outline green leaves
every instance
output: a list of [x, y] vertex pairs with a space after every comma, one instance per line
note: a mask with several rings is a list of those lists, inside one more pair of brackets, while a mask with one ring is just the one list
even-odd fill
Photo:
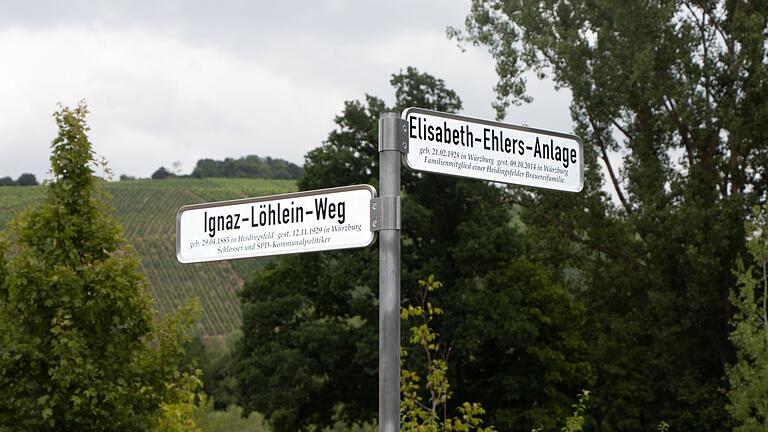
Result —
[[48, 185], [48, 199], [38, 206], [28, 209], [13, 222], [6, 234], [7, 241], [0, 240], [0, 427], [3, 431], [52, 430], [100, 431], [105, 430], [147, 430], [156, 425], [163, 406], [185, 402], [175, 383], [193, 381], [185, 389], [196, 393], [196, 372], [183, 371], [181, 345], [195, 318], [195, 304], [164, 320], [154, 315], [142, 275], [138, 273], [138, 259], [120, 234], [121, 230], [100, 198], [90, 167], [93, 155], [85, 123], [87, 107], [82, 103], [73, 109], [63, 107], [54, 115], [60, 133], [53, 143], [52, 160], [53, 182]]
[[737, 279], [737, 288], [731, 291], [729, 298], [736, 310], [731, 322], [733, 329], [730, 339], [736, 347], [737, 361], [727, 369], [727, 375], [730, 385], [727, 395], [729, 400], [728, 411], [737, 423], [736, 431], [745, 432], [765, 430], [768, 425], [768, 409], [765, 404], [768, 394], [768, 302], [768, 235], [768, 225], [766, 221], [765, 209], [755, 208], [752, 221], [747, 223], [746, 230], [749, 234], [747, 245], [753, 265], [746, 266], [741, 258], [737, 260], [734, 272]]
[[768, 162], [768, 103], [768, 71], [765, 67], [767, 9], [764, 1], [656, 2], [473, 0], [465, 34], [453, 29], [452, 36], [487, 47], [494, 57], [499, 78], [497, 89], [499, 115], [511, 104], [525, 101], [526, 72], [545, 73], [559, 86], [571, 90], [574, 130], [585, 141], [585, 187], [582, 193], [569, 196], [543, 191], [508, 190], [525, 210], [523, 217], [535, 246], [531, 251], [535, 258], [561, 269], [558, 278], [573, 281], [573, 291], [586, 301], [593, 319], [589, 323], [590, 351], [599, 376], [594, 403], [603, 430], [637, 430], [654, 428], [663, 417], [680, 430], [730, 429], [721, 384], [724, 369], [735, 354], [728, 340], [730, 310], [728, 292], [735, 282], [730, 270], [737, 256], [745, 252], [743, 224], [752, 205], [764, 205], [768, 186], [764, 179]]
[[442, 287], [441, 283], [435, 279], [434, 274], [425, 279], [418, 280], [420, 302], [417, 306], [409, 305], [400, 307], [403, 321], [415, 321], [410, 328], [410, 344], [424, 351], [426, 368], [426, 381], [424, 389], [428, 392], [426, 398], [422, 397], [421, 377], [418, 373], [405, 367], [408, 351], [401, 346], [401, 431], [408, 432], [434, 431], [491, 432], [495, 430], [492, 426], [483, 427], [482, 416], [486, 413], [480, 404], [465, 402], [457, 407], [458, 416], [448, 417], [448, 403], [452, 396], [448, 379], [448, 360], [450, 349], [435, 343], [439, 336], [429, 325], [435, 317], [442, 314], [442, 309], [433, 306], [427, 300], [428, 295]]

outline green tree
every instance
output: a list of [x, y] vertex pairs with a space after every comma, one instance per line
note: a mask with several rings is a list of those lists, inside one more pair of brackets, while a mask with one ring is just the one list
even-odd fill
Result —
[[10, 225], [5, 239], [0, 244], [0, 431], [136, 431], [157, 427], [161, 430], [174, 430], [166, 414], [178, 409], [195, 387], [196, 373], [179, 367], [184, 336], [192, 321], [194, 304], [160, 322], [156, 321], [136, 255], [122, 236], [120, 228], [98, 194], [92, 168], [93, 154], [86, 132], [86, 105], [82, 103], [73, 109], [62, 107], [54, 116], [59, 132], [52, 144], [51, 169], [53, 175], [45, 202], [24, 212]]
[[734, 329], [729, 337], [736, 347], [737, 361], [727, 369], [730, 388], [727, 393], [729, 401], [728, 410], [738, 425], [734, 430], [740, 432], [765, 431], [768, 427], [768, 407], [765, 402], [768, 398], [768, 303], [768, 228], [765, 212], [757, 211], [755, 221], [747, 224], [747, 231], [750, 237], [747, 244], [754, 265], [746, 267], [742, 259], [738, 259], [735, 271], [737, 282], [737, 288], [731, 292], [730, 299], [736, 310], [731, 322]]
[[465, 402], [457, 407], [459, 416], [449, 416], [448, 403], [453, 395], [448, 378], [448, 359], [451, 350], [440, 340], [440, 336], [431, 326], [434, 320], [444, 314], [443, 309], [435, 306], [428, 300], [430, 294], [443, 286], [431, 275], [427, 279], [418, 281], [419, 291], [417, 296], [419, 303], [401, 306], [401, 319], [410, 324], [408, 341], [415, 347], [418, 355], [424, 354], [422, 361], [426, 373], [422, 374], [407, 368], [409, 352], [407, 348], [401, 346], [401, 431], [406, 432], [423, 432], [460, 431], [495, 432], [493, 426], [483, 427], [482, 416], [486, 413], [480, 404]]
[[171, 177], [175, 177], [175, 174], [172, 173], [165, 168], [165, 167], [162, 166], [156, 170], [151, 176], [151, 179], [156, 180], [160, 180], [165, 179]]
[[[570, 402], [557, 403], [561, 396], [575, 394], [591, 377], [578, 327], [583, 323], [583, 312], [569, 294], [553, 285], [542, 268], [529, 264], [523, 257], [526, 247], [512, 221], [514, 216], [504, 203], [504, 191], [487, 183], [403, 170], [402, 280], [415, 281], [420, 275], [434, 273], [447, 287], [436, 294], [436, 300], [454, 312], [437, 329], [451, 347], [455, 398], [480, 402], [489, 412], [489, 422], [504, 430], [525, 430], [525, 425], [514, 421], [525, 416], [543, 421], [559, 418]], [[361, 250], [290, 256], [274, 262], [248, 282], [242, 291], [243, 337], [238, 348], [238, 376], [240, 399], [245, 411], [262, 411], [278, 432], [333, 424], [333, 416], [349, 421], [374, 419], [376, 415], [378, 298], [377, 251], [374, 247]], [[307, 153], [301, 190], [363, 183], [378, 185], [378, 117], [387, 107], [381, 99], [367, 95], [365, 101], [347, 102], [325, 144]], [[410, 68], [392, 77], [397, 111], [412, 105], [456, 113], [461, 107], [461, 100], [440, 80]], [[519, 278], [503, 270], [510, 266], [526, 270], [530, 279]], [[403, 301], [409, 302], [413, 293], [403, 292]], [[545, 349], [526, 351], [528, 343]], [[546, 304], [556, 298], [561, 304]]]
[[[572, 195], [509, 188], [512, 195], [525, 209], [523, 219], [539, 243], [537, 248], [543, 261], [557, 263], [587, 303], [591, 314], [589, 337], [593, 362], [599, 369], [593, 404], [600, 430], [647, 430], [663, 418], [679, 430], [724, 430], [729, 428], [724, 396], [720, 390], [725, 365], [736, 357], [728, 338], [731, 307], [726, 299], [734, 280], [730, 269], [736, 257], [745, 250], [743, 223], [751, 205], [765, 202], [768, 159], [768, 71], [766, 64], [768, 5], [763, 1], [679, 1], [623, 2], [500, 0], [473, 0], [466, 34], [452, 28], [449, 33], [464, 41], [487, 46], [494, 57], [499, 75], [497, 108], [501, 114], [508, 106], [526, 101], [524, 71], [551, 76], [556, 86], [570, 89], [573, 97], [571, 109], [577, 132], [584, 140], [586, 177], [584, 192]], [[621, 168], [616, 167], [612, 154], [623, 158]]]
[[28, 173], [24, 173], [19, 176], [15, 183], [20, 186], [34, 186], [38, 185], [36, 178], [33, 174]]
[[217, 177], [244, 178], [285, 179], [297, 179], [301, 177], [303, 170], [300, 166], [281, 159], [273, 159], [270, 157], [262, 158], [255, 155], [250, 155], [237, 159], [227, 158], [222, 161], [207, 159], [198, 160], [196, 166], [191, 175], [196, 178]]
[[8, 176], [0, 178], [0, 186], [15, 186], [16, 184], [14, 180], [10, 177], [6, 177]]

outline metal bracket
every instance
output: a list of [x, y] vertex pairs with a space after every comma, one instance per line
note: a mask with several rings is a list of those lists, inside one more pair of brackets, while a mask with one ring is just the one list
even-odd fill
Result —
[[[395, 123], [389, 127], [382, 125], [379, 130], [379, 151], [398, 151], [404, 154], [408, 154], [409, 144], [408, 124], [405, 120], [395, 116], [391, 118], [382, 118], [382, 122], [390, 122]], [[391, 134], [394, 136], [386, 136]]]
[[376, 232], [382, 230], [401, 230], [401, 209], [399, 196], [381, 196], [370, 200], [371, 216], [371, 231]]

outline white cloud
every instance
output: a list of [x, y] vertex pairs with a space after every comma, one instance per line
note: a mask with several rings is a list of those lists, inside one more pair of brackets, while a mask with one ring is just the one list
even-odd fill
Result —
[[190, 45], [179, 39], [137, 31], [71, 28], [59, 28], [47, 31], [12, 30], [0, 33], [0, 57], [13, 60], [13, 67], [0, 72], [0, 125], [2, 146], [6, 156], [0, 163], [0, 173], [23, 171], [45, 172], [47, 146], [56, 133], [50, 114], [58, 101], [71, 105], [81, 98], [86, 99], [92, 112], [89, 123], [96, 152], [108, 159], [115, 172], [147, 175], [160, 164], [169, 165], [177, 159], [189, 170], [199, 158], [236, 156], [252, 153], [301, 161], [304, 153], [322, 140], [330, 129], [333, 116], [340, 109], [338, 89], [295, 80], [269, 70], [248, 58], [233, 56], [212, 46]]

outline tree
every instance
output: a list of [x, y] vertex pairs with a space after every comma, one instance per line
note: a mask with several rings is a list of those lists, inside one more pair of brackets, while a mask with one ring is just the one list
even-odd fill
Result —
[[737, 260], [735, 272], [738, 284], [736, 289], [731, 292], [730, 300], [736, 310], [731, 322], [734, 329], [729, 337], [736, 347], [737, 361], [726, 370], [730, 385], [727, 395], [729, 400], [728, 410], [736, 422], [735, 431], [742, 432], [763, 431], [768, 429], [768, 408], [765, 403], [768, 398], [768, 302], [768, 235], [765, 211], [755, 211], [755, 222], [747, 222], [747, 231], [750, 237], [747, 244], [754, 265], [746, 267], [742, 259]]
[[[487, 46], [495, 58], [499, 75], [497, 108], [500, 114], [511, 104], [526, 102], [524, 71], [551, 76], [557, 86], [570, 89], [573, 96], [571, 109], [577, 132], [585, 142], [586, 185], [582, 193], [568, 196], [544, 191], [510, 190], [516, 201], [525, 207], [523, 219], [539, 242], [542, 260], [560, 264], [563, 280], [569, 279], [587, 303], [592, 317], [589, 335], [593, 363], [599, 367], [593, 407], [601, 430], [649, 430], [660, 419], [668, 419], [673, 428], [683, 430], [723, 430], [729, 428], [724, 395], [719, 390], [726, 365], [736, 358], [728, 338], [731, 307], [727, 299], [734, 279], [730, 270], [735, 258], [745, 250], [743, 223], [751, 205], [765, 203], [768, 125], [768, 71], [765, 67], [767, 8], [763, 1], [725, 2], [654, 1], [650, 2], [621, 2], [498, 0], [474, 0], [466, 34], [452, 28], [449, 33], [463, 41]], [[611, 153], [623, 155], [623, 168], [615, 168]], [[608, 183], [616, 202], [607, 194], [604, 182]]]
[[16, 184], [12, 178], [7, 176], [5, 177], [0, 178], [0, 186], [15, 186]]
[[33, 174], [27, 173], [25, 173], [20, 175], [18, 179], [16, 180], [16, 184], [20, 186], [34, 186], [38, 185], [36, 178]]
[[451, 399], [453, 394], [448, 378], [448, 359], [451, 349], [441, 342], [440, 336], [431, 326], [434, 320], [444, 313], [443, 309], [435, 306], [428, 300], [429, 294], [443, 286], [430, 275], [427, 279], [418, 281], [419, 288], [418, 305], [401, 306], [401, 319], [412, 324], [409, 329], [409, 344], [416, 347], [417, 355], [424, 355], [423, 363], [425, 371], [424, 379], [418, 372], [407, 369], [408, 349], [401, 346], [401, 429], [405, 432], [420, 432], [425, 430], [438, 432], [459, 430], [469, 432], [473, 430], [480, 432], [496, 432], [493, 426], [483, 427], [482, 416], [486, 413], [480, 404], [465, 402], [456, 409], [461, 417], [449, 417], [448, 403]]
[[297, 165], [286, 161], [282, 159], [273, 159], [270, 157], [262, 158], [255, 155], [250, 155], [237, 159], [227, 158], [222, 161], [210, 159], [199, 159], [191, 175], [196, 178], [217, 177], [244, 178], [285, 179], [297, 179], [301, 177], [303, 171], [301, 167]]
[[175, 177], [175, 174], [174, 174], [169, 171], [164, 167], [161, 166], [158, 170], [157, 170], [151, 175], [151, 179], [156, 180], [160, 180], [165, 179], [171, 177]]
[[39, 206], [27, 209], [11, 224], [4, 240], [0, 241], [0, 431], [59, 431], [147, 430], [162, 419], [165, 426], [171, 424], [161, 411], [175, 409], [195, 386], [196, 374], [185, 370], [177, 363], [183, 352], [181, 346], [186, 331], [192, 323], [193, 305], [159, 322], [153, 314], [145, 280], [139, 272], [138, 259], [97, 191], [92, 169], [93, 151], [87, 136], [86, 105], [82, 102], [75, 108], [62, 107], [54, 116], [59, 132], [52, 144], [51, 169], [54, 179], [47, 187], [47, 200]]
[[[456, 400], [476, 400], [488, 409], [489, 422], [505, 430], [524, 430], [532, 424], [510, 424], [523, 415], [543, 420], [560, 418], [570, 402], [556, 403], [561, 394], [574, 395], [591, 377], [590, 367], [585, 362], [578, 326], [583, 322], [583, 312], [569, 295], [555, 295], [562, 305], [543, 305], [532, 299], [530, 308], [516, 309], [526, 304], [524, 291], [547, 297], [538, 290], [556, 290], [543, 268], [528, 264], [523, 256], [525, 246], [512, 222], [513, 214], [504, 204], [504, 191], [488, 183], [403, 171], [402, 278], [410, 282], [425, 274], [435, 274], [446, 286], [435, 299], [455, 312], [437, 328], [451, 347]], [[289, 256], [258, 272], [242, 290], [243, 336], [238, 349], [237, 372], [241, 402], [246, 412], [258, 410], [268, 417], [277, 432], [332, 424], [334, 415], [345, 421], [370, 420], [376, 416], [378, 296], [376, 248], [360, 250]], [[387, 109], [382, 99], [367, 95], [365, 101], [347, 102], [325, 144], [308, 153], [299, 186], [302, 190], [363, 183], [378, 185], [378, 114]], [[397, 111], [411, 105], [456, 113], [461, 107], [461, 99], [440, 80], [410, 68], [392, 77]], [[559, 362], [544, 361], [543, 352], [522, 354], [528, 342], [542, 343]], [[517, 263], [533, 279], [523, 281], [508, 274], [492, 276]], [[487, 385], [491, 383], [525, 382], [517, 392], [499, 397], [502, 386]], [[497, 324], [509, 331], [508, 337], [497, 337]], [[411, 301], [412, 291], [403, 291], [403, 302]], [[516, 359], [530, 360], [527, 371]], [[565, 332], [554, 331], [561, 326], [570, 330]], [[484, 351], [498, 342], [492, 353]]]

